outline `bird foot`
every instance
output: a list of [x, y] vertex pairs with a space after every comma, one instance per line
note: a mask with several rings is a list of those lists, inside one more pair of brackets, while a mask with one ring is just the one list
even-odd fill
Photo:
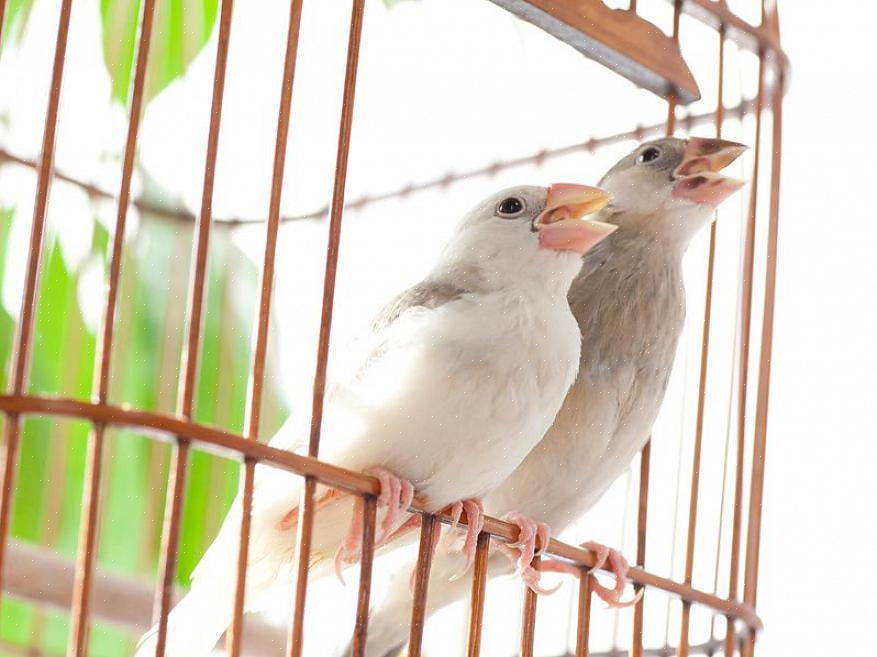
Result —
[[[387, 512], [380, 525], [380, 534], [375, 538], [374, 547], [379, 547], [398, 534], [400, 530], [411, 522], [409, 517], [402, 526], [394, 532], [399, 516], [409, 508], [414, 498], [414, 486], [408, 481], [400, 478], [384, 468], [376, 467], [366, 471], [366, 473], [377, 478], [381, 486], [381, 491], [377, 498], [378, 504], [387, 507]], [[355, 564], [360, 560], [363, 526], [364, 503], [362, 497], [357, 496], [354, 501], [353, 513], [347, 535], [336, 551], [334, 559], [336, 576], [344, 585], [344, 580], [341, 573], [345, 565]]]
[[[598, 543], [590, 541], [581, 544], [581, 546], [595, 553], [596, 557], [595, 564], [587, 573], [590, 574], [604, 567], [608, 560], [611, 571], [615, 577], [616, 582], [614, 587], [610, 588], [600, 584], [595, 577], [592, 582], [592, 590], [611, 608], [621, 608], [631, 606], [640, 600], [643, 594], [642, 589], [630, 600], [622, 601], [621, 596], [624, 590], [629, 566], [627, 561], [619, 551]], [[581, 568], [559, 561], [552, 560], [542, 563], [542, 571], [573, 574], [577, 576], [581, 573]]]
[[388, 470], [381, 467], [375, 467], [366, 471], [366, 473], [377, 478], [381, 486], [381, 491], [377, 499], [379, 505], [387, 506], [387, 512], [381, 523], [381, 533], [376, 537], [375, 546], [380, 546], [386, 543], [392, 535], [400, 515], [408, 510], [413, 502], [415, 491], [413, 484], [409, 481], [398, 477]]
[[467, 572], [474, 560], [478, 536], [484, 527], [484, 510], [481, 501], [477, 499], [467, 499], [455, 503], [449, 508], [452, 521], [448, 535], [458, 527], [461, 516], [465, 510], [466, 516], [467, 529], [461, 552], [464, 558], [464, 564], [461, 570], [454, 574], [449, 581], [454, 581], [459, 579]]
[[517, 513], [509, 513], [502, 519], [515, 525], [519, 528], [518, 540], [512, 544], [500, 544], [500, 549], [511, 562], [515, 568], [514, 577], [520, 577], [531, 590], [539, 594], [552, 594], [558, 590], [560, 584], [550, 589], [545, 589], [539, 585], [541, 574], [532, 564], [534, 558], [541, 555], [547, 547], [550, 540], [550, 529], [547, 524], [534, 521], [527, 517]]

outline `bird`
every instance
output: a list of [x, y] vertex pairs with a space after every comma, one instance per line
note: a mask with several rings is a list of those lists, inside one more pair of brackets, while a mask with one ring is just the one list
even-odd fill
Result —
[[[583, 265], [567, 296], [582, 333], [579, 372], [550, 430], [511, 475], [482, 500], [485, 513], [517, 524], [522, 548], [514, 553], [497, 540], [492, 542], [488, 573], [493, 577], [521, 569], [546, 545], [552, 528], [560, 532], [585, 514], [625, 470], [647, 441], [667, 387], [685, 315], [682, 258], [692, 237], [713, 219], [715, 207], [745, 184], [720, 172], [746, 150], [746, 146], [720, 139], [668, 137], [640, 144], [608, 170], [597, 185], [613, 194], [612, 201], [595, 216], [619, 229], [582, 257]], [[393, 563], [393, 577], [382, 600], [371, 609], [366, 654], [370, 657], [392, 655], [405, 643], [411, 602], [406, 575], [413, 563]], [[457, 554], [436, 555], [432, 563], [428, 602], [430, 612], [468, 595], [469, 583], [450, 578], [459, 566]], [[594, 591], [609, 604], [620, 606], [628, 565], [621, 553], [593, 541], [582, 544], [596, 553], [597, 568], [608, 560], [617, 582], [613, 589], [594, 581]], [[564, 563], [542, 559], [540, 571], [579, 572]], [[542, 592], [532, 568], [524, 579], [532, 589]]]
[[[549, 428], [577, 372], [581, 342], [578, 325], [567, 303], [567, 291], [582, 264], [581, 255], [617, 230], [615, 225], [582, 219], [608, 204], [609, 195], [598, 188], [559, 182], [549, 186], [518, 186], [489, 196], [462, 219], [427, 277], [389, 302], [334, 374], [326, 400], [320, 457], [333, 464], [374, 475], [381, 484], [378, 546], [398, 527], [416, 492], [427, 512], [450, 508], [457, 518], [465, 510], [469, 527], [463, 549], [468, 562], [474, 552], [481, 509], [479, 499], [509, 475]], [[218, 534], [193, 573], [191, 589], [168, 617], [166, 653], [169, 657], [198, 657], [209, 654], [230, 621], [235, 580], [227, 574], [237, 558], [242, 508], [239, 498], [233, 505]], [[279, 585], [291, 591], [294, 537], [303, 479], [261, 464], [256, 470], [244, 610], [264, 610]], [[318, 487], [310, 567], [329, 562], [334, 550], [336, 570], [359, 560], [362, 499]], [[270, 444], [293, 450], [301, 437], [294, 423], [286, 425]], [[156, 627], [141, 639], [136, 657], [155, 654]]]

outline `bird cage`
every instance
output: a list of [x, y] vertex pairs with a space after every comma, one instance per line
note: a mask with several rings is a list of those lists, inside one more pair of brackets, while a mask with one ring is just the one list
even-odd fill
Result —
[[[102, 504], [106, 502], [108, 455], [121, 427], [170, 446], [166, 480], [155, 489], [165, 494], [154, 591], [153, 619], [158, 625], [158, 655], [164, 654], [168, 617], [175, 595], [186, 495], [206, 494], [207, 481], [187, 482], [202, 451], [234, 460], [239, 468], [243, 509], [237, 562], [228, 566], [237, 583], [234, 611], [226, 637], [226, 654], [276, 654], [278, 650], [244, 634], [244, 592], [255, 465], [280, 468], [305, 479], [296, 543], [296, 575], [285, 655], [299, 657], [303, 651], [311, 534], [316, 522], [314, 495], [317, 484], [338, 488], [364, 499], [363, 543], [351, 654], [363, 656], [369, 625], [378, 480], [318, 459], [342, 222], [345, 215], [379, 199], [367, 196], [349, 200], [345, 196], [361, 40], [364, 35], [365, 0], [352, 0], [331, 204], [327, 206], [328, 235], [307, 455], [277, 449], [258, 441], [265, 420], [266, 374], [278, 235], [303, 0], [290, 1], [271, 184], [248, 378], [242, 430], [234, 431], [197, 419], [194, 410], [207, 314], [208, 248], [216, 228], [212, 209], [234, 2], [221, 0], [200, 214], [194, 217], [193, 247], [183, 332], [177, 401], [170, 411], [112, 401], [111, 379], [130, 292], [123, 290], [123, 245], [130, 208], [148, 205], [132, 188], [157, 0], [142, 0], [119, 190], [86, 189], [115, 203], [115, 221], [109, 236], [104, 308], [97, 332], [90, 397], [34, 393], [29, 384], [35, 353], [52, 347], [35, 340], [36, 320], [62, 321], [65, 309], [38, 305], [49, 257], [45, 253], [49, 191], [59, 179], [88, 189], [89, 185], [55, 169], [54, 154], [64, 79], [73, 0], [58, 0], [56, 41], [39, 158], [29, 159], [4, 150], [0, 161], [31, 168], [37, 180], [21, 301], [8, 366], [7, 392], [0, 397], [4, 423], [3, 480], [0, 507], [0, 572], [4, 606], [17, 599], [69, 613], [68, 656], [89, 655], [89, 633], [94, 623], [107, 622], [137, 635], [148, 624], [153, 586], [101, 569], [98, 562]], [[761, 0], [759, 20], [743, 20], [730, 0], [674, 0], [670, 28], [666, 32], [646, 18], [635, 0], [620, 9], [598, 0], [492, 0], [498, 5], [666, 101], [666, 121], [649, 125], [632, 125], [627, 132], [594, 136], [582, 142], [403, 187], [383, 198], [408, 196], [527, 163], [536, 165], [569, 152], [599, 153], [612, 144], [703, 129], [721, 137], [728, 121], [751, 120], [751, 170], [740, 243], [730, 245], [739, 258], [737, 298], [719, 299], [714, 294], [717, 227], [711, 224], [704, 263], [697, 265], [704, 296], [691, 295], [687, 306], [698, 328], [698, 375], [685, 384], [697, 406], [689, 445], [691, 467], [677, 477], [690, 481], [680, 527], [685, 527], [682, 577], [647, 560], [655, 545], [676, 536], [648, 522], [656, 487], [679, 490], [678, 481], [661, 481], [650, 468], [657, 450], [672, 451], [659, 440], [644, 447], [635, 471], [635, 562], [628, 579], [643, 595], [631, 610], [630, 631], [608, 653], [592, 647], [589, 636], [605, 616], [592, 603], [594, 553], [553, 539], [543, 552], [581, 567], [574, 600], [571, 648], [575, 655], [753, 655], [762, 624], [756, 609], [776, 271], [783, 100], [790, 65], [781, 47], [776, 2]], [[13, 516], [33, 484], [22, 471], [28, 418], [66, 418], [88, 426], [75, 561], [13, 539]], [[489, 517], [478, 540], [470, 597], [466, 655], [475, 657], [492, 638], [481, 630], [486, 606], [487, 556], [491, 543], [517, 540], [515, 526]], [[433, 526], [451, 521], [449, 514], [427, 515], [415, 500], [413, 510], [423, 515], [417, 566], [414, 573], [408, 656], [419, 657], [426, 620]], [[714, 33], [713, 82], [717, 89], [715, 106], [700, 114], [685, 109], [702, 95], [684, 56], [686, 19]], [[726, 425], [727, 440], [719, 477], [704, 478], [705, 407], [710, 394], [722, 386], [732, 390]], [[736, 309], [731, 330], [729, 378], [720, 385], [710, 378], [716, 325], [711, 323], [717, 302]], [[725, 52], [730, 46], [757, 59], [756, 94], [729, 106], [723, 87], [730, 73], [751, 77], [749, 70], [729, 71]], [[528, 589], [521, 592], [520, 656], [532, 656], [541, 599]], [[721, 503], [711, 555], [699, 543], [705, 487], [720, 491]], [[679, 633], [654, 642], [643, 629], [649, 612], [664, 613]], [[714, 561], [714, 586], [694, 586], [694, 557]], [[0, 653], [37, 655], [43, 652], [3, 642]], [[0, 32], [13, 3], [0, 0]], [[82, 354], [53, 353], [62, 362]], [[56, 439], [70, 437], [59, 427]], [[161, 514], [161, 501], [149, 513]]]

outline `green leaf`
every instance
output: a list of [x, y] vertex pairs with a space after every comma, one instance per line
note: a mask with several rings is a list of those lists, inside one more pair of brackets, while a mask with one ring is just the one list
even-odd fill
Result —
[[2, 36], [0, 36], [0, 50], [7, 45], [10, 34], [14, 34], [15, 39], [20, 39], [24, 32], [32, 8], [33, 0], [8, 0], [4, 19]]
[[[149, 61], [146, 79], [146, 101], [151, 100], [173, 81], [184, 74], [189, 64], [203, 48], [209, 39], [216, 21], [219, 0], [157, 0], [155, 11]], [[138, 40], [141, 9], [141, 0], [101, 0], [101, 13], [104, 59], [112, 80], [112, 97], [127, 105], [133, 73], [136, 44]]]

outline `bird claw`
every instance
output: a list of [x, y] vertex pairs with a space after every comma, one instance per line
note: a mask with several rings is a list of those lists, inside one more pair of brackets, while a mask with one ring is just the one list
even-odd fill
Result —
[[463, 510], [466, 514], [467, 529], [462, 551], [464, 558], [464, 564], [461, 570], [451, 576], [450, 581], [455, 581], [461, 578], [470, 568], [475, 556], [478, 536], [482, 531], [484, 523], [484, 510], [481, 501], [476, 499], [469, 499], [453, 503], [450, 513], [452, 517], [452, 530], [458, 526]]
[[[375, 538], [374, 547], [378, 547], [397, 535], [410, 524], [411, 518], [407, 519], [399, 528], [395, 528], [399, 515], [410, 507], [414, 496], [414, 487], [409, 481], [399, 478], [384, 468], [376, 467], [365, 472], [379, 479], [381, 486], [381, 491], [377, 499], [378, 503], [388, 507], [387, 512], [381, 523], [379, 535]], [[362, 498], [357, 496], [354, 501], [353, 513], [347, 535], [336, 551], [334, 558], [335, 573], [341, 583], [345, 584], [342, 574], [343, 566], [357, 563], [360, 559], [363, 528], [364, 504]]]
[[508, 557], [515, 567], [512, 577], [520, 577], [533, 592], [540, 594], [552, 594], [559, 588], [559, 584], [549, 590], [538, 586], [542, 574], [532, 566], [533, 559], [542, 555], [547, 548], [550, 540], [550, 528], [544, 523], [538, 523], [529, 518], [516, 513], [509, 513], [503, 519], [518, 526], [519, 530], [517, 542], [500, 546], [504, 554]]
[[366, 471], [366, 473], [377, 478], [381, 485], [381, 491], [378, 497], [378, 503], [387, 507], [387, 512], [381, 523], [381, 533], [375, 538], [375, 547], [381, 546], [386, 543], [391, 537], [400, 514], [408, 510], [414, 498], [414, 486], [407, 480], [398, 477], [383, 467], [375, 467]]
[[342, 574], [344, 566], [356, 563], [360, 559], [363, 527], [364, 504], [362, 497], [355, 497], [353, 511], [350, 525], [345, 539], [338, 547], [334, 556], [334, 567], [336, 576], [342, 585], [347, 586]]
[[[592, 591], [611, 608], [623, 608], [635, 605], [642, 597], [645, 590], [638, 591], [631, 600], [624, 601], [620, 600], [626, 584], [626, 577], [629, 570], [629, 564], [619, 551], [594, 542], [586, 542], [580, 545], [596, 554], [594, 566], [586, 571], [590, 575], [603, 568], [608, 560], [610, 569], [616, 580], [615, 586], [610, 588], [601, 584], [595, 577], [592, 581]], [[566, 573], [577, 575], [581, 574], [581, 568], [554, 560], [543, 563], [543, 571]]]
[[620, 600], [626, 584], [626, 577], [629, 570], [629, 565], [627, 561], [619, 551], [594, 542], [586, 542], [581, 546], [598, 553], [598, 563], [590, 570], [589, 574], [595, 570], [603, 567], [608, 560], [612, 572], [615, 577], [616, 582], [614, 587], [610, 588], [601, 584], [594, 578], [592, 585], [592, 589], [597, 595], [602, 600], [611, 608], [624, 608], [634, 605], [642, 598], [643, 590], [638, 591], [631, 600], [624, 601]]

